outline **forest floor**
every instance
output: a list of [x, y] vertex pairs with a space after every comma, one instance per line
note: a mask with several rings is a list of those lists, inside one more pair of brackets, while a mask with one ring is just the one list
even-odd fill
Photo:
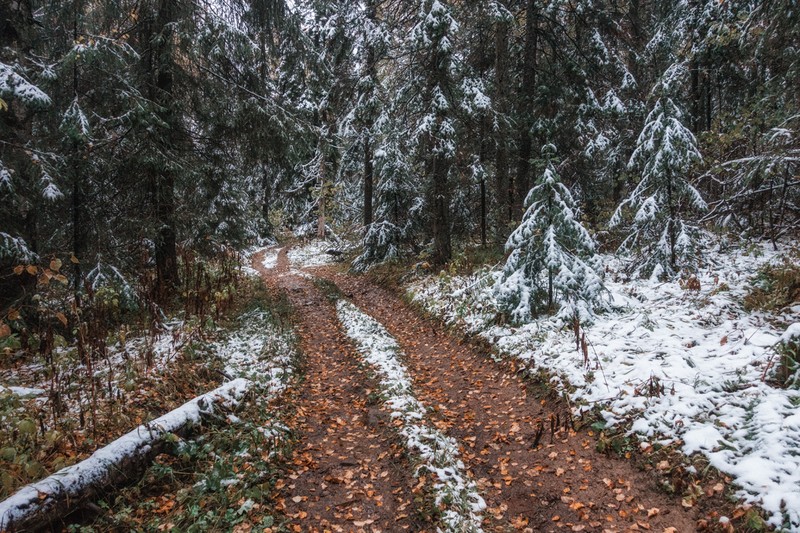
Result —
[[681, 532], [700, 528], [731, 529], [705, 520], [710, 511], [732, 506], [719, 490], [709, 490], [700, 504], [689, 507], [663, 489], [662, 474], [644, 463], [597, 451], [597, 435], [585, 426], [576, 427], [567, 405], [552, 390], [522, 376], [515, 361], [490, 357], [485, 345], [469, 341], [430, 318], [424, 317], [392, 290], [379, 286], [365, 276], [353, 276], [335, 264], [306, 267], [291, 264], [288, 247], [256, 253], [252, 263], [269, 285], [285, 292], [296, 310], [305, 377], [286, 399], [297, 404], [294, 415], [286, 421], [299, 439], [288, 472], [277, 484], [280, 489], [279, 506], [290, 520], [289, 528], [298, 531], [434, 531], [450, 501], [436, 497], [436, 488], [455, 476], [441, 470], [419, 468], [420, 460], [413, 450], [403, 451], [404, 430], [395, 405], [379, 400], [387, 395], [377, 370], [362, 362], [363, 349], [379, 342], [349, 337], [337, 313], [337, 300], [346, 299], [382, 326], [375, 327], [397, 343], [397, 364], [411, 380], [408, 389], [424, 407], [425, 421], [457, 446], [458, 464], [466, 473], [466, 483], [475, 488], [485, 504], [472, 509], [484, 531], [615, 531], [642, 530]]
[[[47, 438], [7, 431], [17, 448], [3, 447], [0, 458], [13, 468], [1, 474], [7, 495], [43, 474], [30, 469], [30, 457], [37, 457], [45, 474], [57, 471], [65, 460], [71, 466], [133, 427], [217, 386], [222, 379], [245, 378], [255, 387], [236, 410], [185, 438], [179, 436], [142, 474], [132, 472], [131, 482], [81, 506], [61, 524], [73, 531], [223, 531], [276, 533], [286, 531], [655, 531], [666, 533], [693, 531], [767, 531], [760, 509], [742, 503], [730, 476], [715, 470], [699, 453], [688, 457], [677, 445], [641, 446], [627, 424], [612, 431], [597, 409], [577, 414], [575, 398], [591, 384], [578, 382], [570, 392], [553, 385], [552, 376], [513, 354], [505, 354], [481, 334], [468, 334], [428, 304], [458, 307], [444, 282], [473, 284], [456, 276], [421, 276], [404, 288], [376, 275], [355, 275], [326, 251], [333, 243], [314, 241], [257, 251], [251, 258], [232, 317], [186, 339], [174, 332], [151, 341], [154, 363], [144, 369], [140, 381], [122, 383], [128, 374], [111, 375], [112, 368], [129, 368], [116, 360], [138, 362], [139, 343], [135, 338], [114, 344], [107, 362], [109, 395], [109, 413], [127, 415], [103, 433], [103, 439], [53, 451]], [[46, 382], [35, 372], [16, 367], [5, 370], [2, 417], [21, 417], [32, 405], [47, 406], [42, 397]], [[540, 349], [541, 334], [519, 344]], [[567, 357], [567, 340], [552, 348]], [[517, 342], [523, 330], [499, 336]], [[67, 406], [74, 411], [83, 405], [79, 397]], [[73, 441], [88, 430], [66, 433]], [[663, 298], [687, 306], [679, 297]], [[612, 366], [604, 369], [613, 384]], [[477, 300], [469, 311], [481, 312]]]

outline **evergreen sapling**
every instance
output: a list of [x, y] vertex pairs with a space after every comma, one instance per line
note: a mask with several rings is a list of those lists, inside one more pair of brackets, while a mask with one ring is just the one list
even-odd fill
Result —
[[526, 209], [521, 223], [508, 238], [505, 249], [510, 253], [505, 266], [495, 283], [494, 292], [502, 309], [508, 313], [512, 322], [523, 323], [542, 313], [557, 311], [557, 316], [565, 322], [591, 322], [596, 310], [602, 307], [602, 297], [605, 290], [602, 280], [602, 266], [596, 253], [596, 243], [579, 219], [579, 210], [576, 201], [567, 187], [563, 184], [552, 159], [556, 152], [554, 145], [546, 145], [542, 150], [545, 161], [544, 171], [534, 187], [529, 192], [525, 201]]

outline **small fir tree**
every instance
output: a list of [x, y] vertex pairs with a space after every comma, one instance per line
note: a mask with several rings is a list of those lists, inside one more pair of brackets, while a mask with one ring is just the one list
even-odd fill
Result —
[[657, 87], [658, 96], [637, 141], [636, 148], [629, 162], [629, 168], [642, 168], [641, 180], [630, 195], [618, 206], [610, 221], [611, 228], [620, 225], [627, 210], [635, 210], [628, 235], [620, 247], [621, 252], [639, 252], [633, 266], [640, 275], [667, 278], [674, 276], [682, 268], [693, 268], [698, 247], [698, 229], [685, 221], [683, 215], [689, 207], [703, 211], [707, 206], [700, 193], [686, 178], [691, 166], [702, 161], [695, 137], [682, 122], [682, 113], [669, 94], [680, 75], [681, 68], [671, 68]]
[[601, 276], [601, 265], [596, 253], [596, 243], [580, 221], [577, 203], [568, 189], [561, 181], [552, 160], [556, 150], [553, 145], [546, 145], [542, 151], [545, 158], [545, 169], [535, 186], [529, 192], [525, 201], [526, 209], [521, 223], [511, 234], [506, 244], [506, 250], [510, 252], [505, 266], [493, 289], [502, 309], [509, 313], [510, 319], [517, 323], [525, 322], [544, 312], [553, 312], [560, 303], [558, 316], [565, 320], [590, 321], [601, 299], [604, 288]]

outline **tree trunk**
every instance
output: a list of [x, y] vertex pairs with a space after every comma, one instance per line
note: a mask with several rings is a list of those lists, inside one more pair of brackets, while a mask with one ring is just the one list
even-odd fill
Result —
[[319, 197], [317, 229], [317, 237], [321, 239], [325, 239], [326, 229], [326, 215], [325, 211], [326, 197], [325, 199], [326, 191], [326, 170], [325, 151], [321, 149], [319, 176], [320, 183], [319, 190]]
[[531, 129], [533, 121], [533, 102], [535, 95], [538, 39], [537, 20], [538, 14], [535, 0], [528, 0], [526, 11], [526, 33], [522, 69], [522, 83], [519, 90], [520, 106], [520, 126], [518, 144], [518, 156], [513, 205], [513, 221], [521, 220], [524, 199], [530, 187], [530, 160], [532, 152], [532, 146]]
[[433, 217], [433, 228], [434, 250], [433, 262], [438, 265], [444, 265], [451, 257], [451, 239], [449, 223], [449, 196], [448, 178], [450, 163], [447, 157], [441, 154], [433, 154], [433, 206], [434, 210]]
[[487, 241], [487, 222], [486, 187], [486, 182], [485, 177], [482, 176], [480, 182], [480, 189], [481, 225], [481, 245], [486, 247]]
[[[81, 142], [72, 142], [70, 152], [72, 163], [72, 221], [73, 253], [79, 260], [73, 264], [73, 289], [76, 302], [80, 307], [80, 295], [82, 288], [82, 272], [80, 260], [86, 261], [86, 242], [83, 215], [83, 174], [84, 170], [81, 158], [87, 155]], [[76, 1], [73, 5], [73, 42], [78, 42], [79, 32], [78, 28], [81, 11], [81, 3]], [[73, 95], [77, 102], [79, 95], [79, 88], [80, 74], [78, 68], [78, 62], [74, 62], [72, 70]]]
[[701, 116], [701, 107], [702, 97], [700, 89], [700, 80], [699, 67], [696, 59], [693, 59], [690, 66], [691, 82], [691, 121], [690, 121], [693, 133], [696, 135], [700, 132]]
[[363, 183], [364, 201], [363, 224], [365, 229], [371, 225], [373, 220], [373, 172], [372, 151], [370, 143], [370, 135], [367, 133], [364, 139]]
[[218, 404], [231, 408], [236, 406], [252, 384], [247, 380], [239, 378], [195, 399], [149, 423], [142, 425], [97, 451], [86, 460], [61, 470], [42, 480], [23, 487], [13, 495], [0, 503], [0, 531], [38, 530], [61, 518], [81, 504], [105, 492], [107, 488], [130, 480], [139, 474], [165, 446], [165, 436], [169, 434], [185, 434], [195, 425], [213, 414]]
[[673, 200], [672, 181], [671, 176], [668, 176], [667, 185], [667, 196], [669, 217], [667, 230], [669, 239], [670, 253], [670, 263], [673, 271], [677, 269], [676, 260], [676, 253], [675, 246], [676, 242], [675, 227], [675, 208]]
[[[504, 121], [508, 112], [508, 38], [509, 26], [507, 22], [503, 21], [497, 23], [495, 38], [495, 63], [496, 109], [501, 118], [496, 136], [495, 171], [496, 195], [499, 212], [500, 220], [509, 223], [513, 218], [511, 186], [509, 180], [509, 164], [507, 132]], [[504, 239], [506, 235], [503, 225], [497, 229], [501, 232], [500, 238]]]
[[[170, 162], [165, 162], [165, 167], [156, 172], [154, 187], [156, 210], [157, 235], [155, 240], [158, 295], [163, 298], [179, 283], [175, 222], [175, 175]], [[155, 58], [157, 62], [156, 71], [156, 101], [162, 109], [161, 117], [168, 126], [169, 131], [163, 132], [165, 154], [174, 154], [177, 147], [178, 121], [174, 107], [174, 85], [172, 47], [173, 26], [177, 21], [177, 11], [176, 0], [161, 0], [157, 17], [157, 29], [159, 33], [153, 37], [156, 48]]]
[[86, 261], [86, 243], [82, 213], [84, 208], [83, 203], [83, 196], [81, 171], [76, 164], [73, 170], [72, 207], [72, 221], [73, 253], [78, 260], [78, 262], [73, 263], [73, 288], [77, 302], [78, 301], [82, 286], [82, 271], [80, 261]]

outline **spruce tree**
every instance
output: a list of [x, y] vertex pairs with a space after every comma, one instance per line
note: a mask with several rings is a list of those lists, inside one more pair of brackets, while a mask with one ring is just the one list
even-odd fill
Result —
[[692, 269], [696, 258], [699, 230], [684, 219], [684, 215], [691, 209], [704, 210], [707, 206], [699, 191], [690, 183], [688, 174], [693, 165], [702, 161], [695, 137], [682, 121], [683, 115], [670, 94], [683, 73], [681, 67], [677, 66], [668, 70], [654, 92], [655, 101], [637, 141], [637, 146], [629, 161], [629, 167], [641, 169], [641, 179], [633, 191], [617, 208], [610, 221], [612, 227], [620, 225], [627, 211], [636, 210], [628, 228], [628, 234], [620, 247], [620, 252], [633, 252], [635, 256], [633, 267], [641, 276], [672, 277], [682, 268]]
[[522, 323], [544, 313], [555, 312], [564, 320], [590, 321], [599, 305], [604, 288], [601, 277], [601, 265], [596, 253], [595, 241], [580, 221], [580, 214], [577, 203], [568, 188], [563, 184], [554, 164], [555, 147], [547, 144], [542, 150], [544, 170], [525, 200], [526, 209], [521, 223], [510, 235], [506, 244], [506, 251], [511, 253], [494, 287], [494, 292], [502, 309], [507, 313], [512, 322]]

